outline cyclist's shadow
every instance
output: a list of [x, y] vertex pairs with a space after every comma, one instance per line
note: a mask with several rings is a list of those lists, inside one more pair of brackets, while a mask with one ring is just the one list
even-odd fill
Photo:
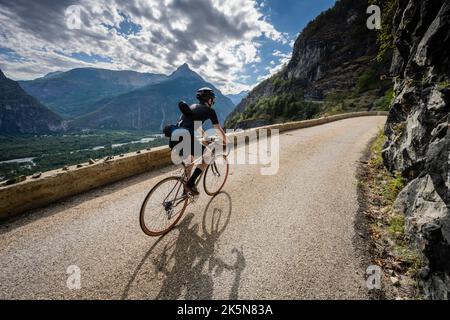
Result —
[[[230, 288], [229, 299], [237, 299], [241, 275], [246, 265], [243, 250], [234, 248], [232, 252], [236, 257], [234, 264], [227, 264], [221, 259], [215, 256], [216, 247], [219, 239], [226, 229], [230, 221], [232, 213], [232, 203], [231, 198], [227, 193], [223, 192], [210, 200], [203, 215], [201, 225], [198, 223], [191, 225], [195, 215], [189, 213], [177, 228], [179, 235], [176, 241], [165, 246], [160, 254], [154, 258], [154, 273], [163, 275], [163, 281], [156, 299], [169, 300], [181, 299], [196, 300], [213, 299], [214, 278], [219, 276], [225, 271], [234, 273], [234, 281]], [[150, 256], [149, 252], [144, 259], [145, 260]], [[138, 270], [143, 264], [142, 262]]]

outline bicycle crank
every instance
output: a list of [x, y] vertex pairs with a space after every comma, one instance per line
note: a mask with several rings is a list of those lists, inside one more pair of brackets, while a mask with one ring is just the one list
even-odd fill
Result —
[[169, 220], [173, 219], [172, 218], [173, 212], [173, 210], [174, 212], [172, 203], [169, 202], [164, 204], [164, 208], [166, 212], [168, 219]]

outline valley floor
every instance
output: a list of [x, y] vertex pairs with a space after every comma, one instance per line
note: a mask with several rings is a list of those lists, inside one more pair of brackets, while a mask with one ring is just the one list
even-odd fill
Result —
[[64, 135], [50, 135], [42, 136], [28, 135], [0, 136], [0, 181], [26, 175], [58, 169], [68, 166], [87, 162], [91, 159], [100, 159], [111, 156], [118, 156], [123, 154], [160, 146], [167, 144], [167, 140], [159, 135], [147, 132], [108, 131], [90, 130]]

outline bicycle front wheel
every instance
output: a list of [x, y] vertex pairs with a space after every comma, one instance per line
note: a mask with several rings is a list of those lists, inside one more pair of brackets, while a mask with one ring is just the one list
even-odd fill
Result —
[[156, 185], [149, 193], [145, 199], [140, 212], [140, 224], [144, 233], [150, 236], [155, 237], [161, 236], [172, 230], [180, 220], [186, 209], [188, 204], [188, 197], [185, 191], [185, 185], [179, 177], [171, 177], [163, 180]]
[[204, 180], [204, 189], [207, 194], [208, 195], [213, 197], [220, 193], [225, 185], [229, 174], [229, 164], [226, 155], [221, 155], [216, 158], [212, 164], [208, 166], [205, 173]]

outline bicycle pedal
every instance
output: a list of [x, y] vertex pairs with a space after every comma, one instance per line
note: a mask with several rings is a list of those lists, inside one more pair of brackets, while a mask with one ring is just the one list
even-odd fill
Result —
[[189, 202], [190, 204], [194, 203], [199, 199], [199, 195], [193, 195], [189, 194]]

